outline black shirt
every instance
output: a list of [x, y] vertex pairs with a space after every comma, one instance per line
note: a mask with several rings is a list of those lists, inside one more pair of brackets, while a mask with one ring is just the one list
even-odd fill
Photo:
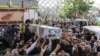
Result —
[[[59, 39], [55, 39], [51, 41], [53, 42], [52, 43], [51, 50], [46, 50], [44, 54], [44, 56], [49, 56], [52, 51], [54, 51], [54, 50], [59, 42]], [[46, 45], [50, 44], [49, 43], [49, 41], [48, 38], [45, 44]]]
[[32, 36], [32, 34], [27, 26], [25, 28], [24, 39], [26, 43]]
[[67, 45], [63, 43], [60, 43], [61, 48], [59, 49], [62, 50], [63, 50], [71, 55], [72, 55], [72, 53], [73, 45], [69, 44]]

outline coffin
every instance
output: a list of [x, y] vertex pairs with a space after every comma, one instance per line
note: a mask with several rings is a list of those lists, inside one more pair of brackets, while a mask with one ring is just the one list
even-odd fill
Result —
[[53, 38], [57, 39], [61, 39], [62, 34], [62, 30], [60, 28], [56, 27], [54, 27], [43, 25], [31, 24], [29, 27], [30, 31], [33, 32], [37, 32], [37, 33], [39, 37], [43, 37], [46, 38], [46, 37], [49, 33], [50, 30], [53, 30], [55, 33], [55, 37]]

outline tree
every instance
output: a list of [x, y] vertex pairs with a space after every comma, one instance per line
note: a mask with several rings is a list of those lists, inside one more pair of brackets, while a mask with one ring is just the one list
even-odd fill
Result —
[[44, 17], [46, 19], [44, 20], [48, 20], [50, 16], [50, 8], [47, 8], [47, 11], [44, 13], [46, 13]]
[[93, 2], [94, 1], [86, 0], [64, 0], [63, 6], [61, 8], [61, 15], [65, 17], [71, 18], [75, 18], [76, 16], [76, 14], [85, 15], [83, 14], [89, 13], [87, 12], [91, 9]]
[[40, 12], [38, 10], [37, 14], [38, 12], [38, 16], [41, 16]]

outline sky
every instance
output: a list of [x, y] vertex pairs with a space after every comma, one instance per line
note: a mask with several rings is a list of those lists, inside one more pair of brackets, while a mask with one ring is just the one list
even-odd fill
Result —
[[94, 0], [96, 4], [100, 4], [100, 0]]
[[100, 7], [100, 0], [94, 0], [95, 4], [94, 2], [94, 6], [98, 7], [99, 9]]

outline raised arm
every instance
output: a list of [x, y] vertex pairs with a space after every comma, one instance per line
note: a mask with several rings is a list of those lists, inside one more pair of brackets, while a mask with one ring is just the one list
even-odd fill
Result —
[[39, 40], [39, 38], [27, 49], [26, 50], [27, 55], [29, 53], [34, 49], [36, 45]]
[[45, 46], [46, 40], [45, 38], [44, 41], [42, 45], [41, 44], [41, 48], [43, 48], [44, 44]]
[[54, 50], [54, 51], [49, 55], [56, 54], [56, 52], [60, 49], [60, 45], [58, 43], [56, 47]]
[[45, 51], [46, 51], [47, 47], [47, 45], [45, 45], [43, 49], [43, 46], [41, 49], [40, 56], [43, 56]]

